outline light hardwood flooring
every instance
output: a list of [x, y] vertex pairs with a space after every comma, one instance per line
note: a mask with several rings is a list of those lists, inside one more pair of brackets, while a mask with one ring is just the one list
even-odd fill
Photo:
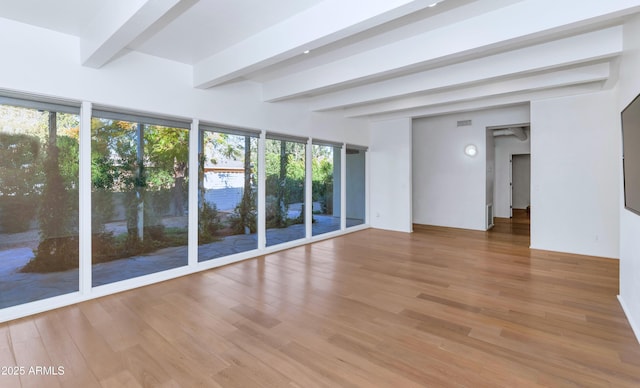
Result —
[[619, 264], [616, 260], [528, 250], [528, 222], [497, 222], [491, 233], [418, 226], [412, 235], [371, 229], [80, 304], [0, 325], [0, 366], [63, 366], [64, 376], [0, 376], [0, 387], [198, 387], [418, 387], [470, 387], [589, 386], [640, 387], [640, 347], [617, 301]]

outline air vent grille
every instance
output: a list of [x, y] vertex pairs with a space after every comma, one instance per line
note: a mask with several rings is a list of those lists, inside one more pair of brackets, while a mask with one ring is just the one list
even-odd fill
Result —
[[494, 225], [494, 214], [493, 203], [491, 203], [486, 205], [486, 228], [487, 230], [491, 229]]
[[472, 120], [460, 120], [458, 121], [457, 122], [457, 127], [467, 126], [471, 126], [472, 124]]

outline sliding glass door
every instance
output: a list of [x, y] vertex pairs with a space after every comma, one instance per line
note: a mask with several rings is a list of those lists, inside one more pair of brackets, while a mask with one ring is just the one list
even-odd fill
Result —
[[267, 135], [265, 150], [266, 170], [266, 210], [265, 214], [266, 224], [266, 245], [269, 246], [305, 238], [305, 181], [306, 139], [272, 135]]
[[198, 207], [199, 214], [198, 237], [198, 261], [204, 261], [247, 251], [257, 249], [257, 166], [258, 132], [201, 126]]
[[312, 148], [312, 194], [313, 208], [312, 235], [318, 235], [338, 230], [340, 230], [341, 194], [340, 188], [341, 178], [341, 145], [332, 143], [314, 141]]
[[93, 287], [187, 265], [188, 161], [189, 122], [174, 122], [152, 117], [135, 116], [104, 111], [95, 111], [91, 124], [92, 146], [91, 154], [92, 172], [92, 265]]
[[79, 246], [78, 233], [79, 211], [78, 189], [79, 165], [79, 107], [68, 106], [1, 97], [0, 102], [0, 308], [8, 307], [78, 291], [79, 287]]

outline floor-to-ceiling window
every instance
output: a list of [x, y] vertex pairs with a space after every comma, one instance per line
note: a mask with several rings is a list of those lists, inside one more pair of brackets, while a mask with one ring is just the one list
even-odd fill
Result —
[[273, 134], [267, 134], [265, 147], [266, 195], [265, 201], [266, 245], [269, 246], [299, 239], [305, 238], [305, 211], [306, 143], [307, 139]]
[[0, 308], [12, 306], [73, 292], [79, 290], [79, 250], [78, 233], [79, 211], [78, 200], [79, 142], [79, 107], [4, 97], [0, 97]]
[[[93, 109], [90, 102], [81, 104], [88, 117], [80, 118], [80, 103], [39, 101], [11, 96], [0, 97], [0, 309], [73, 293], [90, 291], [89, 287], [98, 287], [159, 272], [188, 266], [190, 253], [197, 253], [197, 261], [202, 262], [279, 244], [341, 230], [341, 216], [347, 215], [347, 227], [365, 223], [365, 148], [349, 146], [345, 151], [340, 143], [267, 133], [264, 142], [259, 141], [260, 132], [200, 125], [199, 148], [196, 135], [191, 139], [194, 149], [189, 150], [191, 121], [98, 107]], [[198, 235], [196, 251], [188, 250], [190, 197], [198, 215], [191, 214], [192, 238]], [[200, 162], [194, 166], [191, 198], [189, 194], [189, 156]], [[139, 280], [144, 283], [185, 271], [178, 271]], [[89, 271], [78, 271], [86, 264]]]
[[341, 229], [340, 228], [341, 202], [341, 193], [340, 188], [341, 178], [340, 174], [341, 170], [341, 145], [337, 143], [318, 141], [314, 140], [312, 147], [312, 190], [313, 212], [312, 235], [317, 235]]
[[198, 208], [199, 213], [198, 238], [198, 262], [247, 251], [257, 249], [257, 196], [258, 138], [260, 133], [256, 131], [222, 128], [200, 125], [199, 179]]
[[364, 224], [366, 220], [366, 148], [357, 146], [347, 145], [346, 152], [346, 219], [347, 227]]
[[91, 126], [92, 235], [92, 267], [93, 285], [96, 286], [187, 265], [188, 159], [189, 123], [160, 118], [141, 116], [108, 111], [94, 110]]

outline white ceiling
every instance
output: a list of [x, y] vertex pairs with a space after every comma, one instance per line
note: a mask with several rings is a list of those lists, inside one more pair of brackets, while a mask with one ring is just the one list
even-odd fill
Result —
[[320, 0], [216, 0], [200, 0], [156, 34], [143, 42], [134, 42], [128, 47], [148, 54], [165, 58], [192, 65], [199, 61], [233, 45], [322, 1]]
[[[75, 36], [80, 36], [82, 31], [88, 20], [92, 19], [98, 13], [105, 2], [101, 0], [65, 0], [53, 1], [31, 0], [0, 0], [0, 17], [14, 20]], [[130, 0], [110, 0], [110, 5], [117, 7], [122, 3], [125, 3]]]
[[132, 50], [186, 64], [193, 68], [194, 88], [214, 88], [221, 84], [250, 81], [262, 84], [264, 101], [273, 102], [304, 98], [312, 111], [340, 110], [348, 117], [377, 116], [423, 116], [484, 107], [525, 103], [532, 98], [580, 93], [603, 89], [615, 83], [618, 58], [623, 52], [621, 24], [625, 17], [640, 11], [640, 0], [618, 0], [596, 1], [571, 0], [445, 0], [432, 7], [437, 0], [57, 0], [0, 0], [0, 16], [79, 37], [82, 65], [103, 68]]

